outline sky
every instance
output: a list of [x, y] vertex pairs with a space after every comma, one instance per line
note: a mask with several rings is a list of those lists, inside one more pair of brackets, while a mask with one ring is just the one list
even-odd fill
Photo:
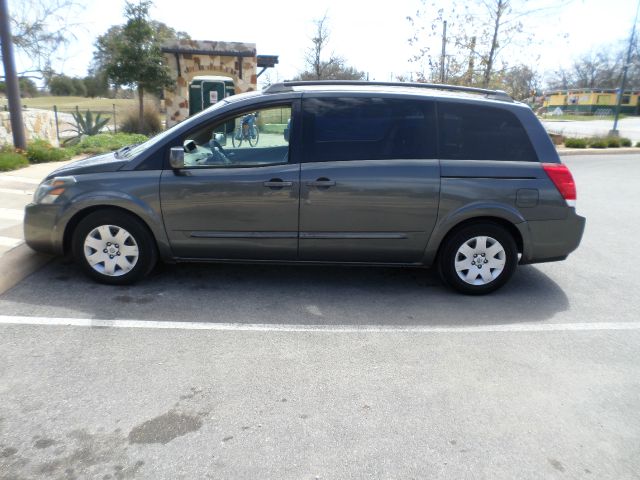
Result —
[[[256, 43], [258, 54], [279, 55], [280, 63], [271, 74], [271, 80], [286, 80], [304, 68], [304, 57], [314, 30], [313, 20], [328, 14], [330, 41], [327, 50], [345, 58], [348, 64], [368, 73], [371, 80], [390, 80], [399, 75], [407, 75], [419, 67], [409, 62], [414, 50], [408, 43], [412, 28], [406, 17], [422, 6], [420, 0], [396, 0], [384, 3], [358, 0], [318, 0], [311, 2], [300, 0], [237, 0], [230, 2], [216, 2], [197, 0], [155, 0], [150, 16], [178, 30], [188, 32], [194, 40], [236, 41]], [[627, 41], [631, 31], [637, 2], [633, 0], [575, 0], [525, 19], [526, 29], [534, 34], [534, 42], [517, 45], [504, 53], [508, 63], [534, 64], [541, 73], [546, 74], [561, 66], [569, 66], [574, 58], [599, 46]], [[68, 15], [74, 24], [74, 39], [62, 54], [65, 61], [54, 61], [54, 69], [72, 76], [84, 76], [91, 61], [95, 38], [106, 31], [111, 25], [123, 23], [124, 0], [77, 0], [78, 7]], [[527, 0], [527, 5], [559, 5], [551, 0]], [[29, 67], [26, 59], [18, 58], [18, 69]], [[18, 5], [21, 0], [9, 0], [9, 8]]]

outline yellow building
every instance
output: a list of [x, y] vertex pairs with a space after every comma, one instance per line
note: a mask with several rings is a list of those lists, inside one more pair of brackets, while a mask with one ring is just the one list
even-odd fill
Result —
[[[545, 92], [543, 105], [546, 109], [547, 113], [551, 113], [555, 111], [559, 108], [563, 113], [577, 113], [589, 115], [598, 114], [606, 115], [613, 114], [617, 101], [617, 89], [576, 89], [574, 90], [562, 90]], [[636, 90], [626, 90], [623, 94], [620, 112], [635, 115], [640, 115], [640, 91]]]

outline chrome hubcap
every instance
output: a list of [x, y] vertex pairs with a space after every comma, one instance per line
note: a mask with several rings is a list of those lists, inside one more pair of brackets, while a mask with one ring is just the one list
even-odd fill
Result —
[[460, 279], [469, 284], [474, 285], [485, 285], [492, 282], [501, 274], [504, 269], [506, 258], [506, 253], [503, 247], [498, 241], [491, 237], [485, 236], [478, 236], [468, 240], [460, 246], [455, 257], [455, 269]]
[[103, 225], [95, 228], [86, 236], [84, 243], [84, 254], [87, 261], [94, 270], [104, 275], [111, 276], [120, 276], [126, 274], [134, 268], [139, 258], [139, 253], [138, 246], [133, 236], [127, 231], [120, 227], [112, 225]]

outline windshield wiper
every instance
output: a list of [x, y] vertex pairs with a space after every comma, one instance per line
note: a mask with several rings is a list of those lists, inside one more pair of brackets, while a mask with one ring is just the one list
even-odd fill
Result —
[[134, 147], [140, 144], [138, 143], [134, 144], [130, 144], [132, 145], [125, 146], [119, 149], [115, 152], [115, 157], [118, 158], [123, 158], [123, 155]]

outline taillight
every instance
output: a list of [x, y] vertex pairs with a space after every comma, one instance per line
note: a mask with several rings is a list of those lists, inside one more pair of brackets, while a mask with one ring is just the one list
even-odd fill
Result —
[[559, 192], [566, 201], [569, 206], [575, 207], [577, 197], [576, 186], [572, 175], [567, 166], [561, 163], [560, 164], [548, 163], [543, 163], [542, 165], [544, 170], [556, 187]]

